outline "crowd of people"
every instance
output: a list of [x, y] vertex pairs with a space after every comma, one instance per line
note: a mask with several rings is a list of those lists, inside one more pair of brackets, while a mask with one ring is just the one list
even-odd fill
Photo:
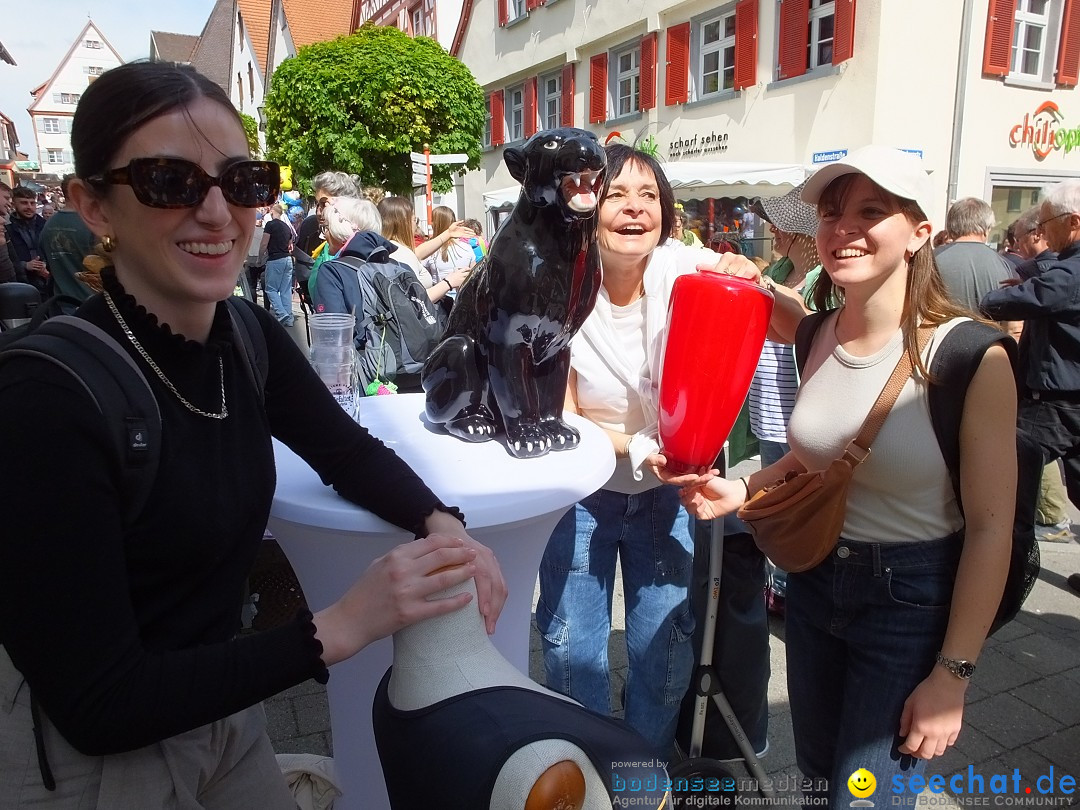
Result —
[[[270, 177], [276, 164], [251, 159], [240, 118], [220, 88], [187, 66], [133, 62], [105, 73], [82, 95], [71, 130], [76, 169], [55, 199], [61, 208], [46, 221], [32, 190], [0, 188], [0, 202], [11, 209], [0, 254], [0, 281], [21, 281], [84, 301], [77, 313], [117, 341], [143, 369], [167, 429], [152, 497], [135, 519], [100, 416], [87, 393], [65, 370], [33, 356], [9, 360], [0, 376], [0, 445], [21, 463], [0, 465], [0, 487], [8, 496], [0, 558], [0, 694], [11, 697], [0, 733], [0, 793], [32, 806], [66, 807], [87, 795], [100, 806], [166, 806], [182, 797], [204, 807], [293, 807], [273, 759], [258, 701], [307, 679], [327, 680], [329, 667], [404, 626], [462, 608], [470, 596], [429, 597], [476, 577], [478, 609], [491, 633], [507, 593], [495, 558], [469, 535], [463, 516], [337, 405], [288, 334], [297, 284], [316, 312], [356, 312], [360, 290], [344, 259], [395, 264], [416, 274], [431, 302], [452, 306], [455, 292], [487, 251], [479, 224], [436, 207], [431, 238], [419, 236], [410, 200], [368, 193], [347, 173], [330, 170], [314, 177], [313, 209], [292, 217]], [[1040, 521], [1056, 534], [1070, 532], [1060, 488], [1080, 506], [1080, 181], [1063, 181], [1012, 225], [1007, 257], [986, 245], [994, 216], [986, 202], [966, 198], [951, 206], [940, 241], [929, 218], [934, 190], [919, 158], [876, 145], [854, 150], [781, 198], [759, 200], [743, 217], [768, 223], [775, 262], [709, 249], [690, 231], [659, 161], [629, 146], [613, 143], [598, 200], [597, 237], [604, 278], [597, 303], [573, 343], [565, 406], [604, 430], [617, 461], [610, 481], [565, 513], [540, 563], [537, 613], [546, 685], [605, 715], [613, 712], [608, 643], [616, 566], [622, 566], [628, 671], [622, 705], [626, 721], [669, 761], [694, 661], [693, 520], [722, 520], [775, 480], [826, 467], [849, 446], [894, 368], [912, 367], [868, 457], [853, 474], [841, 536], [824, 562], [786, 577], [788, 684], [798, 764], [820, 803], [839, 807], [851, 772], [867, 767], [881, 783], [917, 773], [958, 739], [967, 689], [1000, 599], [1009, 559], [1017, 467], [1011, 436], [1018, 426], [1038, 443], [1045, 463]], [[676, 278], [697, 271], [734, 275], [771, 290], [776, 304], [750, 395], [751, 427], [761, 442], [761, 470], [732, 481], [709, 469], [674, 475], [657, 440], [658, 387], [668, 301]], [[285, 442], [343, 496], [418, 537], [376, 561], [337, 602], [271, 630], [238, 637], [242, 586], [263, 536], [274, 488], [272, 436]], [[928, 408], [934, 355], [952, 330], [973, 319], [1001, 326], [976, 359], [957, 435], [959, 490], [955, 490]], [[267, 308], [250, 305], [269, 367], [258, 391], [236, 350], [229, 300], [243, 265]], [[805, 319], [823, 315], [803, 357], [791, 350]], [[92, 253], [105, 264], [93, 283], [80, 268]], [[1015, 371], [1010, 333], [1020, 337]]]

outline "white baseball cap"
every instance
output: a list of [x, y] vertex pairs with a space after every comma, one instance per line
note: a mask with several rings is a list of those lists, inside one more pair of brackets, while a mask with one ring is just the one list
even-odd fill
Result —
[[816, 205], [824, 191], [833, 180], [846, 174], [861, 173], [885, 190], [901, 198], [914, 201], [926, 216], [930, 210], [933, 197], [933, 186], [920, 158], [915, 154], [890, 147], [871, 145], [853, 151], [839, 161], [825, 165], [808, 179], [802, 191], [802, 198], [805, 202]]

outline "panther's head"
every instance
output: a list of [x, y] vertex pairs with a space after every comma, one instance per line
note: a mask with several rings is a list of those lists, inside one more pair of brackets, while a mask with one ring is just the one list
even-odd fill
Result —
[[504, 158], [512, 176], [522, 184], [524, 196], [536, 207], [558, 205], [568, 218], [583, 218], [593, 215], [597, 205], [597, 194], [601, 186], [602, 172], [606, 165], [605, 153], [594, 133], [571, 127], [538, 132], [519, 147], [510, 147], [505, 150]]

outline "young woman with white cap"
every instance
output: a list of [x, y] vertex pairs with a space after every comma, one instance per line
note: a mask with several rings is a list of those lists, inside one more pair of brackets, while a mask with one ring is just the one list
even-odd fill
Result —
[[[881, 793], [904, 785], [891, 804], [913, 804], [917, 792], [908, 780], [926, 760], [944, 753], [960, 732], [966, 687], [999, 603], [1008, 566], [1016, 477], [1016, 392], [1008, 355], [998, 342], [985, 351], [967, 391], [959, 433], [961, 513], [928, 411], [928, 368], [945, 334], [965, 317], [949, 300], [932, 258], [928, 216], [934, 190], [918, 158], [898, 150], [868, 146], [821, 170], [808, 181], [801, 196], [819, 212], [818, 249], [827, 274], [818, 283], [814, 297], [823, 310], [834, 294], [840, 305], [821, 322], [806, 359], [802, 382], [787, 434], [793, 451], [768, 468], [735, 482], [707, 476], [683, 483], [682, 499], [692, 514], [708, 519], [740, 507], [751, 495], [787, 473], [824, 469], [851, 442], [900, 357], [908, 352], [915, 368], [873, 443], [871, 454], [856, 469], [848, 494], [844, 528], [835, 550], [815, 568], [789, 576], [787, 612], [788, 685], [799, 768], [815, 785], [810, 797], [836, 805], [849, 802], [847, 778], [862, 767], [874, 774]], [[924, 351], [917, 351], [917, 331], [935, 329]], [[778, 315], [796, 322], [799, 317], [781, 304]]]

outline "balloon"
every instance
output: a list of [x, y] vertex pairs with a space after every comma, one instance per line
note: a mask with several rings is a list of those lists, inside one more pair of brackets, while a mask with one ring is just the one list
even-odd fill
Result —
[[283, 190], [289, 190], [293, 188], [292, 175], [292, 169], [290, 166], [282, 165], [279, 166], [280, 180], [280, 188]]
[[669, 469], [675, 472], [686, 472], [713, 464], [740, 412], [757, 365], [767, 332], [773, 304], [773, 295], [753, 282], [714, 272], [698, 272], [676, 279], [669, 304], [667, 342], [662, 366], [659, 399], [659, 436]]

